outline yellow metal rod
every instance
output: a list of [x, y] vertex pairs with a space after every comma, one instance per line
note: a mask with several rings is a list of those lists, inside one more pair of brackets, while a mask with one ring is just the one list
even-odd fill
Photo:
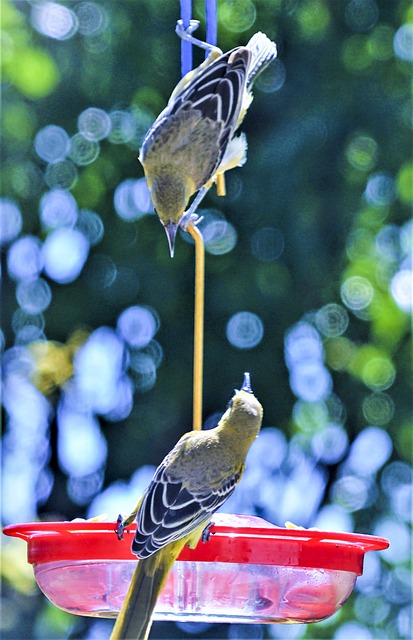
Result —
[[226, 173], [221, 173], [223, 174], [218, 174], [216, 178], [216, 191], [218, 196], [224, 196], [226, 195], [225, 174]]
[[203, 383], [203, 355], [204, 333], [204, 296], [205, 274], [205, 250], [203, 238], [201, 233], [195, 224], [191, 221], [186, 228], [195, 242], [195, 303], [194, 326], [194, 355], [193, 378], [193, 430], [200, 430], [202, 427], [202, 405]]

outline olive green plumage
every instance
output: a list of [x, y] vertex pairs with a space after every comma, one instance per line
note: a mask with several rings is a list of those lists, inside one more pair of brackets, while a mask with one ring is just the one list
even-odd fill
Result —
[[[176, 232], [192, 195], [203, 189], [207, 190], [220, 174], [245, 163], [247, 145], [245, 135], [233, 137], [252, 101], [252, 86], [256, 77], [276, 55], [276, 46], [263, 33], [257, 32], [245, 47], [238, 47], [224, 54], [219, 49], [206, 46], [210, 51], [208, 58], [196, 69], [188, 73], [179, 83], [173, 92], [167, 106], [146, 134], [140, 153], [139, 159], [143, 166], [155, 209], [166, 230], [172, 256]], [[181, 37], [189, 37], [181, 33]]]
[[245, 374], [243, 388], [236, 392], [216, 428], [210, 430], [189, 432], [182, 437], [156, 470], [152, 481], [134, 511], [122, 522], [121, 529], [131, 523], [136, 515], [137, 529], [131, 549], [140, 559], [132, 579], [126, 599], [111, 636], [111, 640], [137, 639], [146, 640], [150, 631], [152, 615], [159, 594], [175, 561], [184, 546], [195, 547], [214, 513], [233, 492], [243, 473], [247, 452], [260, 431], [263, 413], [262, 407], [253, 394], [249, 382], [249, 375]]

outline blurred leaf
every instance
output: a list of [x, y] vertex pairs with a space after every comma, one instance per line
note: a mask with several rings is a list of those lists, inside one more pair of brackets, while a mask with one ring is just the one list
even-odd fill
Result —
[[12, 538], [7, 540], [3, 539], [1, 554], [1, 572], [2, 578], [11, 584], [21, 593], [30, 594], [38, 591], [32, 567], [27, 561], [26, 542], [16, 538]]
[[397, 182], [398, 190], [400, 199], [404, 204], [411, 205], [413, 201], [413, 162], [408, 162], [403, 165], [400, 170], [398, 175]]
[[11, 60], [6, 66], [4, 70], [5, 78], [13, 83], [15, 87], [21, 91], [26, 97], [34, 99], [39, 99], [49, 95], [54, 90], [60, 79], [60, 75], [57, 67], [51, 57], [43, 50], [32, 47], [27, 47], [23, 49], [20, 49], [18, 55]]
[[74, 625], [75, 617], [53, 606], [51, 603], [47, 602], [36, 619], [36, 623], [33, 636], [39, 640], [60, 640], [64, 637], [68, 637], [70, 631]]

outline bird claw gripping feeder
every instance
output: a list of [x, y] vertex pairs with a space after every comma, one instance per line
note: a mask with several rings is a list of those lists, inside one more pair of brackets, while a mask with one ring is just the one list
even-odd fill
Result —
[[[337, 611], [351, 594], [357, 578], [362, 574], [364, 555], [369, 551], [386, 549], [390, 543], [385, 539], [374, 536], [277, 527], [259, 517], [214, 514], [207, 533], [194, 548], [183, 547], [167, 577], [154, 609], [154, 619], [172, 621], [268, 623], [308, 623], [323, 620]], [[54, 605], [70, 613], [87, 616], [115, 618], [124, 608], [138, 561], [130, 547], [136, 533], [136, 524], [129, 524], [131, 517], [117, 523], [94, 521], [50, 522], [10, 525], [3, 530], [5, 534], [23, 539], [28, 542], [28, 561], [32, 564], [39, 587]], [[225, 194], [224, 172], [238, 164], [225, 164], [221, 172], [219, 168], [226, 151], [222, 151], [209, 175], [189, 196], [198, 191], [187, 213], [179, 209], [175, 220], [159, 214], [167, 233], [172, 255], [178, 225], [191, 235], [195, 243], [195, 315], [194, 350], [193, 430], [200, 431], [202, 424], [203, 330], [204, 300], [204, 242], [197, 225], [196, 208], [212, 184], [216, 181], [218, 194]], [[199, 23], [190, 20], [190, 2], [181, 1], [182, 21], [178, 21], [177, 32], [182, 40], [182, 74], [192, 73], [195, 79], [211, 71], [214, 60], [222, 60], [221, 51], [194, 38], [192, 34]], [[229, 143], [251, 100], [247, 90], [246, 103], [238, 103], [223, 142]], [[215, 1], [208, 1], [207, 6], [207, 41], [214, 43], [216, 39]], [[201, 67], [191, 72], [191, 44], [205, 48], [209, 55]], [[188, 97], [188, 76], [185, 76], [173, 94], [166, 110], [169, 116], [180, 96]], [[150, 163], [150, 148], [144, 143], [141, 156], [149, 186], [153, 185]], [[224, 55], [226, 65], [233, 62], [232, 55], [241, 49], [240, 62], [252, 58], [247, 46], [257, 42], [253, 37], [248, 45]], [[265, 65], [276, 53], [275, 45], [264, 36], [268, 50], [261, 64]], [[247, 373], [242, 388], [234, 394], [253, 394]], [[156, 122], [144, 140], [152, 141]], [[218, 100], [216, 110], [223, 109]]]

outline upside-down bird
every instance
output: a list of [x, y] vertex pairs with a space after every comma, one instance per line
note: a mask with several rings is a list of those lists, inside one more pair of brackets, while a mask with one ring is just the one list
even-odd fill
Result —
[[[166, 106], [147, 133], [143, 142], [139, 158], [143, 166], [154, 207], [167, 233], [171, 257], [174, 252], [175, 237], [180, 224], [184, 226], [213, 182], [221, 183], [224, 172], [245, 163], [247, 144], [245, 134], [233, 137], [253, 99], [252, 88], [254, 80], [276, 55], [276, 45], [262, 32], [256, 33], [245, 46], [239, 46], [226, 53], [193, 37], [191, 32], [199, 25], [198, 21], [192, 21], [186, 30], [178, 20], [177, 32], [180, 37], [207, 49], [209, 54], [205, 61], [197, 68], [186, 75], [175, 88]], [[184, 216], [190, 198], [195, 192], [199, 192], [188, 213]]]

